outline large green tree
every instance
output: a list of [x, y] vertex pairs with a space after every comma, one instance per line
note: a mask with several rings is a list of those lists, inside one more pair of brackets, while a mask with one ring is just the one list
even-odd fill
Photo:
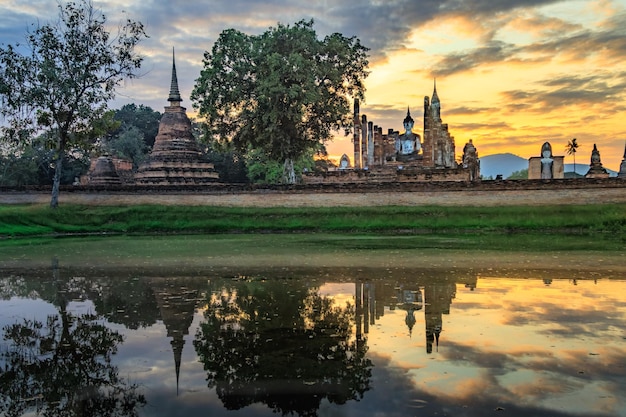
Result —
[[58, 205], [59, 188], [62, 172], [62, 163], [65, 152], [74, 147], [85, 147], [101, 132], [94, 127], [106, 111], [106, 103], [114, 97], [116, 87], [125, 79], [135, 77], [143, 59], [135, 51], [136, 45], [146, 36], [142, 23], [129, 20], [119, 26], [116, 33], [111, 34], [107, 28], [105, 15], [88, 0], [77, 2], [59, 3], [59, 20], [43, 25], [37, 25], [27, 33], [25, 47], [9, 45], [0, 47], [0, 113], [6, 120], [3, 137], [20, 142], [28, 141], [34, 132], [49, 131], [55, 139], [48, 145], [55, 151], [55, 172], [50, 206], [54, 208]]
[[240, 150], [260, 150], [272, 160], [284, 164], [284, 182], [295, 183], [294, 162], [313, 149], [330, 140], [335, 132], [344, 128], [347, 134], [352, 122], [349, 98], [363, 98], [368, 61], [367, 50], [356, 37], [347, 38], [337, 32], [319, 40], [311, 21], [299, 21], [292, 26], [279, 24], [260, 35], [248, 35], [234, 29], [223, 30], [210, 52], [205, 52], [204, 67], [192, 93], [192, 101], [200, 116], [206, 120], [207, 132], [210, 137], [222, 142], [231, 141]]

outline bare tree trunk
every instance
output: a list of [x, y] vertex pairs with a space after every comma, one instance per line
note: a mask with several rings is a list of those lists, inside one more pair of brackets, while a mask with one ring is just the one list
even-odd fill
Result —
[[284, 163], [283, 170], [283, 181], [287, 184], [295, 184], [296, 182], [296, 178], [293, 161], [291, 158], [286, 158]]
[[62, 170], [63, 152], [59, 152], [56, 158], [55, 165], [55, 171], [53, 179], [52, 192], [50, 206], [52, 209], [56, 209], [58, 206], [58, 202], [60, 187], [60, 183]]

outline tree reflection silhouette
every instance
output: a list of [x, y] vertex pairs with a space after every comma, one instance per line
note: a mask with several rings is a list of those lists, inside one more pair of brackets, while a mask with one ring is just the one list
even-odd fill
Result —
[[239, 409], [257, 402], [264, 403], [274, 411], [285, 414], [294, 413], [303, 416], [315, 416], [323, 398], [333, 403], [342, 404], [350, 400], [359, 400], [370, 387], [372, 362], [364, 356], [367, 350], [365, 341], [351, 338], [354, 319], [354, 305], [336, 306], [331, 298], [321, 296], [314, 290], [301, 283], [241, 281], [222, 285], [214, 285], [208, 297], [205, 318], [195, 337], [194, 346], [207, 374], [208, 388], [214, 388], [226, 409]]
[[138, 407], [145, 404], [144, 396], [138, 393], [134, 385], [129, 385], [119, 377], [117, 368], [111, 364], [111, 357], [117, 350], [117, 345], [122, 342], [122, 336], [101, 324], [95, 315], [74, 316], [63, 309], [60, 314], [49, 316], [46, 323], [30, 319], [3, 328], [4, 340], [9, 346], [0, 355], [3, 362], [3, 368], [0, 374], [0, 411], [9, 416], [18, 416], [32, 409], [45, 416], [136, 416]]
[[2, 365], [0, 372], [0, 415], [19, 416], [26, 412], [34, 411], [45, 416], [107, 417], [112, 416], [137, 416], [137, 408], [146, 404], [144, 396], [138, 393], [136, 386], [127, 384], [118, 374], [117, 367], [112, 365], [111, 360], [123, 338], [118, 332], [109, 329], [104, 325], [100, 316], [94, 314], [74, 315], [67, 311], [68, 300], [76, 297], [74, 285], [70, 281], [61, 279], [57, 261], [53, 260], [53, 278], [50, 295], [60, 314], [48, 316], [46, 322], [24, 319], [23, 323], [17, 323], [3, 327], [4, 345], [0, 354]]

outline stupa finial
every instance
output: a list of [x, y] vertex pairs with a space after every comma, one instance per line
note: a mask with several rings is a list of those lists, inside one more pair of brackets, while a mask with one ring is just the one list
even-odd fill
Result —
[[174, 47], [172, 49], [172, 56], [173, 60], [172, 65], [172, 71], [170, 91], [168, 101], [172, 103], [173, 106], [182, 101], [179, 90], [176, 71]]

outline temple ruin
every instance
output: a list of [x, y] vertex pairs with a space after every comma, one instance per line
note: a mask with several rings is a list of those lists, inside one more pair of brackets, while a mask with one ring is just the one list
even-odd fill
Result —
[[600, 154], [595, 143], [592, 152], [590, 166], [588, 171], [585, 175], [585, 178], [609, 178], [609, 174], [607, 170], [602, 166]]
[[448, 129], [448, 125], [441, 120], [441, 105], [435, 82], [432, 98], [425, 96], [424, 101], [423, 126], [423, 137], [413, 131], [414, 121], [409, 108], [403, 121], [404, 133], [390, 129], [384, 134], [383, 129], [367, 119], [365, 114], [360, 114], [360, 103], [356, 99], [354, 105], [353, 134], [354, 156], [352, 167], [348, 162], [347, 155], [343, 156], [339, 169], [321, 174], [310, 173], [303, 176], [304, 183], [380, 182], [397, 181], [403, 182], [416, 181], [472, 181], [480, 179], [480, 164], [476, 148], [471, 140], [465, 145], [460, 164], [455, 159], [455, 141]]
[[528, 179], [542, 179], [546, 180], [555, 179], [564, 179], [564, 156], [554, 156], [552, 152], [552, 147], [549, 142], [545, 142], [542, 146], [541, 151], [541, 155], [537, 157], [533, 157], [529, 158]]
[[182, 99], [180, 95], [177, 78], [174, 54], [173, 52], [172, 70], [170, 91], [168, 99], [170, 105], [166, 107], [159, 124], [159, 128], [154, 145], [146, 162], [140, 166], [135, 176], [136, 183], [142, 185], [194, 185], [212, 183], [219, 181], [219, 173], [214, 169], [214, 164], [207, 159], [192, 133], [192, 125], [186, 113], [186, 109], [181, 106]]

